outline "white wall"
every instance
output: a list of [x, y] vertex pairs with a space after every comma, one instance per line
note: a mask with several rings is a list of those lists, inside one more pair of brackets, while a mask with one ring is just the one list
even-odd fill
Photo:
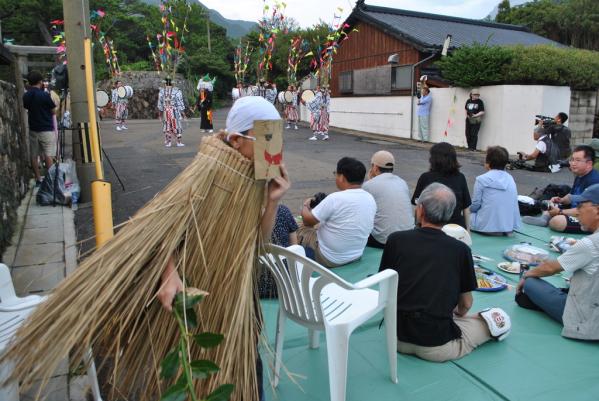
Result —
[[[478, 149], [485, 149], [489, 146], [496, 145], [505, 146], [512, 155], [519, 151], [531, 152], [535, 144], [532, 135], [535, 114], [554, 116], [561, 111], [568, 113], [570, 109], [570, 87], [563, 87], [528, 85], [500, 85], [480, 88], [481, 98], [484, 102], [486, 111], [479, 134]], [[410, 138], [410, 96], [380, 96], [378, 97], [340, 97], [331, 99], [331, 126], [397, 137]], [[432, 88], [433, 102], [431, 112], [431, 142], [446, 141], [457, 146], [466, 147], [465, 132], [465, 114], [464, 107], [469, 91], [461, 88]], [[414, 107], [413, 138], [417, 139], [418, 135], [417, 131], [418, 125], [415, 105]], [[301, 118], [309, 122], [309, 112], [301, 106]]]

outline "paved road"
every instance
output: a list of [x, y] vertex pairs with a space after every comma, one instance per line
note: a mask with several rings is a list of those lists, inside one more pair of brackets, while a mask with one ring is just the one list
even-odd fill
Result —
[[[122, 191], [113, 172], [105, 162], [106, 178], [113, 183], [113, 213], [115, 225], [125, 221], [158, 192], [187, 165], [195, 155], [202, 136], [207, 134], [200, 133], [198, 119], [191, 119], [184, 133], [184, 141], [187, 146], [182, 148], [164, 148], [160, 122], [156, 120], [136, 120], [129, 122], [129, 131], [117, 132], [110, 121], [101, 122], [101, 132], [104, 148], [127, 189]], [[297, 130], [285, 130], [285, 158], [292, 182], [292, 188], [283, 200], [294, 212], [299, 211], [302, 200], [320, 191], [329, 193], [335, 190], [333, 175], [337, 160], [344, 156], [356, 157], [368, 166], [372, 154], [378, 150], [385, 149], [393, 153], [397, 162], [396, 173], [406, 180], [412, 191], [420, 174], [428, 169], [428, 146], [407, 140], [382, 140], [378, 138], [368, 138], [332, 131], [329, 141], [307, 141], [311, 134], [305, 126]], [[567, 170], [554, 174], [536, 173], [524, 171], [512, 171], [521, 194], [528, 194], [536, 187], [542, 187], [552, 182], [571, 184], [572, 176]], [[484, 172], [482, 152], [459, 151], [459, 160], [471, 190], [476, 176]], [[81, 205], [76, 217], [78, 240], [83, 241], [93, 236], [92, 214], [90, 205]], [[216, 110], [214, 115], [216, 128], [223, 128], [227, 110]]]

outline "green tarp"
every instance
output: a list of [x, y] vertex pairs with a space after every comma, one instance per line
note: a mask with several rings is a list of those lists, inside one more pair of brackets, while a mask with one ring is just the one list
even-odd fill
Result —
[[[561, 326], [542, 313], [519, 308], [514, 301], [514, 288], [494, 293], [475, 292], [474, 312], [487, 307], [497, 306], [502, 308], [512, 317], [512, 333], [504, 342], [489, 342], [458, 361], [442, 363], [427, 362], [414, 357], [398, 354], [398, 384], [393, 384], [389, 379], [384, 331], [379, 329], [381, 317], [377, 317], [355, 331], [351, 336], [348, 366], [347, 401], [386, 400], [426, 401], [431, 400], [481, 401], [488, 400], [524, 400], [528, 401], [599, 400], [599, 343], [575, 341], [561, 337]], [[329, 400], [329, 388], [326, 343], [322, 333], [320, 349], [308, 349], [307, 330], [288, 320], [286, 327], [284, 350], [284, 368], [279, 386], [274, 392], [265, 379], [266, 399], [288, 401]], [[526, 226], [512, 237], [489, 237], [473, 234], [473, 252], [495, 260], [480, 264], [502, 275], [513, 285], [517, 284], [519, 276], [502, 272], [495, 266], [502, 261], [503, 249], [520, 242], [527, 242], [546, 249], [551, 233], [547, 228]], [[350, 282], [356, 282], [377, 271], [382, 251], [368, 248], [360, 261], [333, 271]], [[267, 300], [262, 302], [269, 348], [274, 349], [275, 327], [279, 301]], [[273, 358], [266, 346], [262, 351], [266, 374], [270, 374]], [[562, 276], [547, 278], [553, 285], [566, 286]], [[551, 251], [552, 258], [558, 256]]]

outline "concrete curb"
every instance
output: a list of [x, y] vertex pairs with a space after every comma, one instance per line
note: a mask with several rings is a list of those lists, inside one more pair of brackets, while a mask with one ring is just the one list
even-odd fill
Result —
[[12, 267], [16, 258], [18, 248], [25, 226], [27, 214], [33, 195], [35, 184], [33, 178], [29, 183], [29, 189], [17, 209], [17, 221], [13, 235], [11, 239], [11, 244], [4, 252], [2, 259], [7, 266]]

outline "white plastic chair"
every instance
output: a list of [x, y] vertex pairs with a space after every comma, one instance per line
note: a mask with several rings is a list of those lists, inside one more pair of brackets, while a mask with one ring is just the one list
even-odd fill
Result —
[[[20, 326], [39, 304], [45, 300], [45, 296], [32, 295], [25, 297], [17, 297], [14, 288], [9, 269], [6, 265], [0, 263], [0, 353], [1, 355], [13, 336]], [[88, 366], [87, 373], [93, 395], [94, 401], [102, 401], [98, 384], [95, 366], [89, 349], [86, 357]], [[19, 401], [19, 390], [17, 382], [8, 382], [4, 387], [0, 387], [0, 401]], [[13, 368], [10, 362], [0, 366], [0, 386], [10, 375]]]
[[[266, 253], [260, 256], [261, 263], [269, 268], [276, 281], [280, 308], [278, 313], [275, 351], [274, 386], [278, 385], [282, 361], [285, 321], [288, 318], [308, 329], [310, 348], [318, 348], [319, 342], [318, 331], [324, 331], [326, 339], [330, 386], [330, 401], [345, 401], [349, 337], [354, 330], [384, 309], [385, 329], [391, 381], [397, 384], [397, 356], [396, 319], [398, 275], [394, 270], [386, 270], [353, 284], [349, 283], [319, 264], [305, 257], [304, 248], [298, 245], [285, 248], [274, 245], [265, 245]], [[370, 288], [379, 285], [379, 291]]]

